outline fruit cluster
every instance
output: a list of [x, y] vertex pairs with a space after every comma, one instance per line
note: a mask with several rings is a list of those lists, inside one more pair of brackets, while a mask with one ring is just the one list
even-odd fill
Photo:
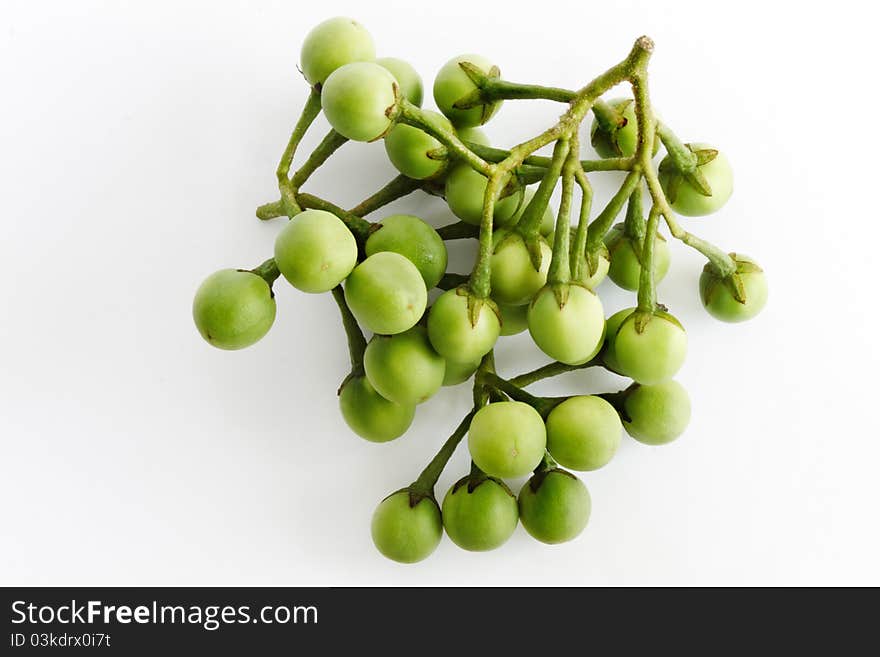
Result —
[[[478, 55], [457, 56], [440, 68], [432, 91], [439, 112], [422, 109], [422, 80], [409, 63], [393, 58], [376, 59], [371, 35], [354, 20], [335, 17], [315, 27], [305, 39], [299, 64], [311, 90], [277, 170], [280, 199], [257, 208], [258, 218], [290, 217], [274, 245], [274, 257], [253, 269], [226, 269], [209, 276], [196, 293], [193, 309], [196, 326], [210, 345], [235, 350], [255, 343], [271, 328], [276, 312], [272, 286], [279, 276], [304, 293], [333, 293], [347, 334], [352, 367], [338, 391], [342, 416], [356, 434], [375, 443], [393, 440], [408, 430], [417, 407], [443, 387], [473, 379], [474, 406], [415, 482], [381, 501], [372, 520], [372, 538], [383, 555], [404, 563], [427, 558], [445, 533], [464, 550], [491, 550], [508, 540], [519, 521], [532, 536], [547, 543], [567, 542], [583, 531], [591, 511], [587, 487], [570, 470], [589, 471], [606, 466], [617, 450], [623, 431], [644, 444], [659, 445], [675, 440], [685, 430], [691, 411], [687, 391], [673, 379], [686, 357], [687, 337], [681, 322], [656, 300], [656, 284], [669, 270], [669, 247], [659, 230], [662, 219], [672, 237], [700, 251], [708, 261], [698, 283], [704, 308], [721, 320], [735, 322], [754, 317], [766, 303], [767, 285], [763, 271], [750, 257], [723, 251], [681, 228], [675, 215], [704, 216], [721, 209], [732, 193], [732, 172], [726, 156], [708, 144], [685, 144], [653, 113], [648, 94], [647, 65], [654, 43], [640, 37], [626, 58], [576, 91], [506, 81], [492, 62]], [[379, 141], [400, 175], [349, 211], [300, 190], [306, 181], [343, 143]], [[566, 108], [558, 122], [538, 135], [507, 150], [492, 148], [478, 127], [498, 113], [504, 99], [547, 99]], [[542, 399], [523, 390], [536, 380], [587, 367], [604, 367], [633, 381], [625, 391]], [[495, 373], [493, 348], [498, 338], [526, 330], [552, 363], [507, 380]], [[364, 217], [416, 190], [443, 198], [456, 221], [437, 230], [417, 216], [396, 214], [372, 223]], [[473, 467], [437, 504], [433, 490], [443, 468], [466, 434]], [[637, 304], [606, 319], [596, 288], [606, 276], [622, 288], [637, 291]], [[589, 172], [623, 172], [621, 188], [601, 211], [592, 217]], [[333, 128], [298, 170], [289, 173], [300, 139], [321, 110]], [[447, 272], [447, 241], [478, 239], [478, 256], [469, 276]], [[581, 125], [592, 114], [589, 139], [599, 158], [581, 160]], [[633, 96], [607, 101], [601, 97], [620, 83], [629, 83]], [[503, 480], [530, 476], [516, 497]], [[557, 211], [549, 203], [558, 184], [562, 193]], [[444, 290], [429, 307], [429, 291], [435, 287]], [[534, 155], [540, 148], [553, 146], [552, 156]], [[656, 168], [653, 160], [662, 146], [667, 152]], [[577, 222], [572, 221], [575, 191], [579, 200]]]

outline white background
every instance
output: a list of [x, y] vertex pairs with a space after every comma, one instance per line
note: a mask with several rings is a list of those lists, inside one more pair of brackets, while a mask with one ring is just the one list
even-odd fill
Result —
[[[0, 235], [0, 584], [420, 585], [425, 584], [880, 584], [878, 523], [877, 300], [876, 47], [861, 3], [754, 3], [578, 2], [567, 6], [531, 3], [521, 11], [509, 2], [213, 2], [5, 2], [0, 13]], [[497, 61], [508, 79], [577, 87], [623, 57], [640, 33], [655, 38], [651, 93], [662, 116], [685, 140], [710, 141], [726, 151], [736, 170], [736, 193], [721, 213], [685, 226], [722, 246], [755, 256], [768, 271], [772, 294], [766, 311], [749, 325], [721, 325], [702, 312], [695, 288], [702, 258], [678, 244], [659, 295], [689, 328], [690, 354], [680, 378], [693, 396], [694, 418], [684, 438], [664, 448], [648, 448], [628, 439], [607, 469], [583, 476], [593, 496], [593, 518], [579, 540], [547, 548], [520, 529], [503, 549], [486, 555], [461, 552], [447, 538], [428, 562], [404, 567], [380, 558], [369, 538], [370, 513], [383, 495], [411, 481], [468, 408], [468, 386], [445, 390], [420, 409], [409, 435], [388, 445], [368, 444], [350, 433], [338, 414], [335, 389], [348, 368], [343, 335], [330, 297], [309, 296], [277, 283], [278, 319], [270, 335], [253, 348], [233, 354], [214, 350], [198, 337], [189, 314], [192, 295], [202, 278], [219, 267], [254, 266], [269, 256], [281, 222], [259, 223], [254, 206], [275, 199], [274, 168], [308, 90], [296, 70], [300, 43], [311, 25], [336, 14], [355, 16], [372, 30], [380, 54], [408, 58], [429, 83], [445, 59], [462, 52], [479, 51]], [[380, 144], [350, 144], [318, 174], [309, 190], [349, 206], [394, 175]], [[495, 144], [508, 145], [544, 129], [561, 110], [548, 102], [509, 103], [487, 129]], [[512, 374], [545, 362], [525, 336], [503, 340], [497, 351], [502, 373]], [[554, 393], [617, 389], [615, 377], [583, 372], [536, 389]], [[419, 195], [398, 204], [440, 225], [451, 219], [438, 201]], [[463, 447], [441, 479], [438, 496], [467, 469]], [[605, 283], [600, 290], [610, 314], [632, 298]], [[594, 176], [601, 203], [621, 180], [615, 173]], [[452, 266], [465, 272], [472, 253], [455, 246]], [[312, 147], [327, 128], [322, 118], [303, 146]]]

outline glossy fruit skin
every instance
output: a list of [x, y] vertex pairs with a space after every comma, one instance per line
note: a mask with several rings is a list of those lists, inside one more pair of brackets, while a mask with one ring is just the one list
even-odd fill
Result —
[[375, 63], [381, 66], [390, 72], [396, 79], [399, 87], [401, 95], [414, 105], [421, 107], [423, 100], [423, 85], [421, 77], [412, 65], [408, 62], [399, 58], [389, 57], [375, 59]]
[[371, 525], [371, 533], [375, 546], [385, 557], [401, 563], [415, 563], [428, 557], [436, 549], [442, 537], [443, 527], [440, 509], [433, 499], [424, 497], [411, 507], [410, 493], [404, 490], [392, 494], [380, 503], [373, 514]]
[[351, 232], [339, 218], [329, 212], [313, 209], [308, 209], [296, 215], [288, 222], [277, 236], [274, 247], [274, 256], [277, 267], [286, 280], [297, 289], [309, 293], [323, 293], [331, 290], [338, 285], [351, 273], [357, 262], [358, 250], [357, 243]]
[[543, 459], [546, 446], [546, 432], [544, 423], [540, 415], [534, 408], [522, 402], [505, 401], [492, 403], [481, 408], [473, 417], [468, 434], [468, 445], [473, 462], [486, 474], [501, 478], [516, 478], [529, 474]]
[[678, 371], [684, 362], [687, 351], [687, 334], [676, 318], [665, 312], [657, 311], [643, 328], [641, 334], [636, 327], [637, 313], [632, 314], [623, 321], [614, 338], [614, 353], [622, 373], [639, 383], [648, 384], [655, 384], [671, 379]]
[[553, 469], [548, 472], [534, 475], [521, 489], [518, 500], [522, 525], [533, 538], [548, 544], [557, 544], [569, 541], [577, 537], [588, 524], [591, 510], [591, 499], [587, 488], [579, 478], [561, 469]]
[[[597, 153], [603, 158], [630, 157], [635, 154], [638, 144], [638, 128], [634, 102], [632, 98], [616, 98], [608, 103], [626, 119], [626, 125], [616, 131], [613, 135], [602, 129], [594, 118], [591, 128], [591, 142]], [[652, 156], [657, 154], [660, 144], [659, 137], [655, 139]]]
[[691, 402], [687, 392], [677, 381], [671, 380], [660, 384], [639, 386], [629, 393], [624, 403], [624, 410], [629, 419], [624, 418], [623, 425], [628, 434], [638, 441], [650, 445], [660, 445], [668, 443], [679, 437], [685, 430], [689, 422], [691, 413]]
[[513, 306], [498, 304], [501, 311], [501, 336], [511, 336], [524, 332], [528, 327], [527, 315], [528, 311], [528, 305], [523, 305]]
[[[479, 226], [481, 221], [482, 214], [483, 200], [488, 182], [487, 178], [466, 164], [459, 164], [451, 169], [446, 177], [445, 188], [445, 199], [450, 209], [456, 217], [467, 223]], [[521, 188], [507, 196], [497, 199], [494, 208], [494, 218], [496, 222], [508, 220], [518, 209], [523, 197], [523, 192]]]
[[463, 128], [474, 127], [485, 124], [497, 111], [501, 105], [501, 101], [462, 110], [453, 108], [454, 103], [476, 90], [476, 86], [459, 65], [460, 62], [467, 62], [480, 69], [483, 73], [488, 74], [494, 65], [487, 59], [479, 55], [467, 54], [455, 57], [447, 62], [440, 70], [435, 79], [433, 87], [433, 95], [438, 108], [450, 119], [455, 126]]
[[271, 288], [262, 277], [249, 271], [225, 269], [213, 273], [202, 282], [194, 297], [192, 309], [194, 321], [200, 334], [211, 345], [224, 350], [238, 350], [249, 346], [260, 340], [270, 330], [276, 315], [276, 304]]
[[[517, 224], [526, 208], [534, 196], [536, 190], [530, 189], [525, 189], [522, 201], [516, 212], [510, 217], [506, 219], [500, 219], [496, 214], [495, 221], [496, 226], [501, 227], [511, 227]], [[552, 235], [555, 227], [556, 215], [555, 211], [549, 203], [544, 212], [539, 230], [541, 235], [547, 237], [548, 243], [552, 245], [551, 235]]]
[[[384, 139], [385, 149], [390, 161], [399, 172], [410, 178], [421, 180], [431, 179], [443, 173], [447, 165], [447, 158], [437, 158], [436, 153], [445, 151], [443, 145], [436, 139], [419, 128], [399, 123], [393, 126]], [[442, 114], [424, 109], [424, 114], [431, 123], [435, 123], [451, 133], [453, 129], [451, 123]]]
[[500, 334], [500, 320], [489, 303], [484, 303], [479, 312], [475, 326], [471, 322], [468, 309], [468, 297], [457, 288], [445, 292], [436, 300], [429, 311], [427, 325], [429, 338], [435, 350], [446, 358], [460, 362], [476, 361], [493, 348]]
[[470, 477], [464, 477], [450, 488], [442, 502], [442, 514], [444, 526], [447, 534], [456, 545], [468, 551], [488, 551], [498, 548], [508, 540], [513, 533], [518, 523], [519, 517], [518, 507], [516, 498], [504, 482], [495, 478], [485, 478], [474, 487], [469, 486]]
[[356, 62], [339, 67], [328, 77], [323, 86], [321, 98], [323, 112], [328, 121], [335, 130], [345, 137], [354, 141], [369, 142], [383, 137], [393, 124], [391, 117], [397, 102], [397, 83], [393, 75], [383, 67], [372, 62]]
[[567, 364], [580, 364], [592, 358], [601, 347], [605, 328], [604, 313], [601, 302], [594, 292], [581, 285], [570, 284], [567, 302], [560, 308], [552, 287], [546, 286], [533, 298], [528, 311], [528, 323], [529, 331], [536, 345], [546, 354], [554, 359]]
[[550, 246], [541, 237], [540, 246], [542, 256], [540, 268], [535, 270], [523, 237], [518, 233], [502, 229], [493, 232], [493, 253], [491, 257], [491, 285], [492, 297], [501, 304], [512, 305], [523, 305], [528, 303], [532, 298], [546, 283], [552, 254]]
[[[659, 170], [659, 179], [664, 192], [670, 200], [671, 207], [679, 214], [692, 217], [704, 216], [714, 213], [726, 204], [733, 192], [733, 173], [731, 165], [725, 155], [719, 151], [715, 159], [699, 168], [712, 190], [711, 196], [705, 196], [686, 180], [682, 180], [681, 184], [675, 192], [673, 201], [670, 192], [670, 174], [663, 163], [670, 163], [670, 157], [666, 156], [661, 162]], [[713, 147], [703, 143], [688, 144], [692, 150], [712, 149]]]
[[469, 128], [464, 128], [460, 127], [455, 129], [459, 138], [462, 142], [468, 142], [484, 146], [490, 146], [490, 141], [487, 135], [483, 131], [478, 128], [473, 127]]
[[610, 461], [616, 452], [621, 440], [623, 428], [617, 412], [610, 403], [597, 396], [573, 396], [554, 408], [547, 418], [547, 448], [551, 455], [559, 464], [571, 469], [581, 471], [591, 471], [602, 467]]
[[402, 255], [391, 252], [379, 252], [370, 256], [353, 270], [346, 281], [344, 288], [346, 301], [355, 317], [364, 327], [376, 334], [391, 335], [403, 332], [415, 325], [423, 314], [427, 304], [427, 292], [421, 275], [415, 265]]
[[371, 61], [375, 58], [375, 49], [373, 40], [369, 32], [358, 22], [346, 17], [336, 17], [324, 21], [310, 31], [303, 42], [300, 57], [301, 69], [308, 82], [312, 85], [323, 84], [329, 75], [341, 66], [354, 62]]
[[366, 440], [379, 443], [391, 441], [403, 435], [411, 425], [415, 412], [415, 404], [403, 405], [387, 400], [376, 391], [365, 377], [355, 377], [348, 380], [342, 388], [339, 395], [340, 410], [346, 423], [354, 433]]
[[440, 388], [444, 380], [446, 363], [445, 359], [435, 352], [428, 339], [426, 329], [417, 325], [407, 331], [392, 336], [376, 335], [371, 339], [364, 353], [364, 367], [366, 376], [370, 383], [380, 395], [389, 400], [404, 405], [414, 405], [422, 403], [435, 394]]
[[717, 319], [732, 323], [745, 321], [757, 315], [766, 304], [768, 296], [768, 286], [766, 276], [754, 260], [743, 254], [735, 253], [731, 255], [737, 265], [737, 274], [742, 282], [745, 293], [745, 304], [739, 301], [725, 282], [715, 274], [711, 264], [706, 265], [700, 277], [699, 284], [701, 301], [708, 312]]
[[[614, 226], [605, 237], [605, 243], [608, 250], [610, 261], [608, 271], [608, 276], [615, 284], [624, 289], [632, 291], [638, 290], [641, 271], [640, 257], [636, 253], [636, 248], [631, 240], [624, 235], [624, 227], [622, 223]], [[664, 237], [658, 234], [655, 239], [654, 256], [654, 273], [655, 283], [659, 283], [667, 274], [670, 264], [670, 254], [668, 245]]]
[[606, 330], [603, 347], [601, 354], [602, 360], [608, 368], [618, 373], [622, 373], [621, 367], [617, 359], [614, 343], [614, 339], [622, 323], [637, 309], [633, 307], [620, 310], [607, 319], [606, 324]]
[[418, 217], [412, 215], [398, 214], [384, 218], [366, 240], [365, 253], [370, 256], [380, 252], [395, 252], [405, 257], [413, 263], [419, 271], [427, 289], [431, 289], [439, 282], [446, 270], [448, 259], [448, 253], [445, 243], [434, 228]]
[[462, 363], [457, 361], [446, 359], [446, 368], [443, 382], [443, 386], [454, 386], [462, 383], [470, 379], [476, 371], [480, 364], [481, 359]]

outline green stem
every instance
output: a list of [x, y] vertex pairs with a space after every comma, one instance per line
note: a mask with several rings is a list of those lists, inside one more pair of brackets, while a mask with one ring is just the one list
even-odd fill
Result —
[[291, 185], [293, 189], [298, 190], [319, 167], [334, 153], [343, 145], [348, 142], [348, 139], [331, 129], [299, 169], [294, 174], [291, 179]]
[[[318, 209], [330, 212], [340, 218], [352, 232], [359, 241], [363, 242], [373, 232], [372, 223], [321, 198], [308, 193], [296, 193], [294, 198], [299, 209]], [[286, 215], [282, 207], [282, 201], [276, 201], [260, 205], [256, 211], [257, 217], [264, 220]]]
[[596, 272], [591, 270], [586, 258], [586, 247], [588, 227], [593, 195], [592, 187], [582, 168], [576, 168], [575, 173], [575, 179], [581, 191], [581, 199], [579, 220], [575, 235], [573, 273], [574, 280], [581, 282], [586, 280]]
[[[343, 144], [349, 141], [337, 133], [331, 130], [309, 156], [304, 164], [296, 171], [291, 179], [287, 180], [287, 172], [282, 173], [284, 180], [279, 182], [282, 199], [278, 201], [265, 204], [258, 207], [256, 213], [257, 217], [262, 220], [268, 220], [283, 216], [292, 216], [300, 211], [296, 198], [299, 189], [318, 168]], [[286, 197], [288, 206], [284, 206]], [[294, 210], [293, 215], [287, 210]], [[289, 170], [290, 163], [286, 163]], [[279, 167], [279, 172], [283, 170]]]
[[646, 67], [639, 68], [631, 79], [631, 84], [634, 96], [634, 110], [638, 131], [638, 139], [636, 153], [636, 158], [643, 169], [653, 169], [653, 149], [655, 142], [655, 134], [657, 122], [652, 109], [649, 96]]
[[649, 38], [643, 36], [637, 39], [627, 58], [612, 67], [594, 79], [578, 91], [572, 100], [569, 107], [556, 124], [538, 135], [513, 147], [507, 157], [496, 165], [501, 172], [509, 173], [522, 164], [525, 159], [539, 149], [565, 136], [570, 136], [581, 124], [587, 111], [600, 96], [624, 80], [630, 80], [636, 72], [644, 68], [653, 50], [654, 44]]
[[469, 287], [474, 296], [480, 299], [488, 298], [491, 291], [491, 258], [493, 250], [493, 228], [495, 200], [501, 188], [501, 181], [499, 176], [493, 174], [488, 180], [484, 195], [479, 236], [479, 252], [470, 279]]
[[277, 167], [276, 174], [285, 214], [291, 217], [300, 212], [295, 197], [296, 192], [292, 187], [288, 176], [295, 153], [300, 142], [310, 126], [321, 110], [321, 100], [320, 93], [317, 89], [312, 88]]
[[481, 408], [489, 402], [490, 398], [490, 389], [480, 382], [479, 377], [481, 373], [495, 373], [495, 364], [494, 349], [488, 352], [483, 358], [475, 374], [473, 388], [473, 402], [475, 410]]
[[275, 280], [280, 276], [280, 272], [273, 257], [261, 263], [258, 267], [251, 270], [250, 271], [264, 279], [271, 288]]
[[467, 433], [471, 421], [477, 410], [473, 408], [465, 417], [421, 473], [417, 479], [409, 488], [414, 491], [432, 497], [435, 485], [447, 463], [463, 438]]
[[569, 149], [563, 168], [561, 198], [556, 224], [552, 257], [547, 280], [548, 284], [565, 284], [570, 282], [571, 278], [570, 256], [571, 208], [574, 185], [575, 170], [579, 163], [577, 157], [579, 144], [576, 133], [572, 133]]
[[367, 343], [357, 321], [353, 315], [345, 299], [342, 286], [336, 286], [332, 291], [332, 295], [340, 311], [343, 325], [347, 338], [351, 365], [353, 373], [362, 369], [363, 365], [363, 358]]
[[[631, 169], [635, 158], [612, 158], [596, 160], [581, 160], [581, 166], [585, 172], [627, 170]], [[488, 162], [499, 163], [510, 156], [510, 151], [469, 142], [465, 142], [468, 148]], [[530, 155], [524, 158], [522, 164], [528, 166], [546, 168], [551, 165], [552, 157]]]
[[663, 216], [672, 236], [704, 255], [721, 276], [728, 276], [736, 272], [736, 264], [729, 254], [716, 246], [696, 236], [680, 227], [660, 185], [656, 172], [651, 168], [645, 170], [645, 179], [652, 197], [653, 203], [659, 207], [659, 212]]
[[477, 486], [488, 478], [488, 475], [484, 472], [471, 460], [471, 466], [468, 478], [469, 491], [471, 491]]
[[633, 191], [628, 201], [624, 224], [624, 235], [630, 239], [637, 248], [637, 254], [641, 249], [645, 238], [646, 228], [642, 202], [642, 185], [637, 185]]
[[723, 277], [736, 272], [736, 265], [732, 258], [721, 249], [681, 228], [677, 222], [660, 184], [656, 170], [650, 166], [655, 130], [679, 168], [692, 166], [692, 170], [696, 170], [696, 159], [687, 147], [683, 145], [667, 126], [655, 120], [651, 107], [648, 90], [646, 70], [643, 66], [637, 70], [631, 81], [635, 99], [635, 110], [639, 128], [639, 141], [637, 154], [653, 203], [659, 214], [663, 216], [670, 231], [674, 237], [703, 254]]
[[489, 372], [479, 373], [479, 379], [482, 384], [493, 388], [504, 393], [513, 400], [525, 403], [533, 407], [545, 418], [553, 408], [567, 398], [547, 398], [537, 397], [523, 390], [518, 386], [494, 373]]
[[640, 168], [629, 173], [618, 191], [598, 216], [589, 224], [587, 237], [586, 250], [589, 258], [596, 258], [603, 239], [626, 202], [638, 185], [641, 177]]
[[684, 173], [689, 173], [695, 171], [698, 163], [696, 155], [683, 143], [667, 125], [657, 121], [656, 124], [656, 134], [660, 139], [677, 168]]
[[399, 107], [399, 112], [396, 118], [398, 122], [417, 127], [432, 136], [443, 144], [453, 156], [466, 162], [474, 169], [488, 177], [494, 172], [494, 166], [484, 160], [469, 149], [458, 137], [454, 131], [448, 130], [438, 123], [433, 122], [424, 110], [402, 98]]
[[339, 207], [330, 202], [313, 195], [304, 193], [296, 194], [296, 202], [304, 209], [319, 209], [332, 213], [342, 220], [362, 244], [372, 232], [372, 223]]
[[286, 216], [283, 207], [281, 200], [277, 201], [271, 202], [258, 206], [256, 213], [257, 218], [264, 221], [276, 218], [282, 216]]
[[394, 201], [406, 196], [416, 190], [421, 188], [421, 181], [415, 180], [402, 175], [398, 175], [378, 191], [362, 201], [348, 212], [360, 217], [364, 217], [369, 214]]
[[538, 234], [543, 219], [543, 215], [555, 188], [568, 154], [570, 143], [568, 139], [558, 139], [555, 145], [552, 158], [544, 176], [531, 200], [524, 210], [516, 225], [517, 230], [525, 237], [531, 237]]
[[585, 363], [577, 365], [570, 365], [559, 362], [553, 362], [529, 372], [524, 373], [510, 379], [510, 383], [520, 388], [525, 387], [531, 384], [544, 379], [554, 377], [568, 372], [595, 367], [601, 367], [604, 365], [598, 356]]
[[491, 351], [484, 356], [475, 376], [474, 387], [474, 405], [471, 411], [466, 415], [450, 437], [445, 442], [437, 453], [424, 469], [416, 480], [409, 488], [413, 491], [433, 498], [433, 493], [436, 483], [449, 460], [468, 430], [471, 420], [478, 410], [484, 406], [488, 400], [489, 392], [485, 385], [476, 380], [480, 374], [494, 372], [494, 353]]
[[[480, 103], [488, 103], [500, 100], [515, 99], [541, 99], [567, 103], [575, 98], [576, 93], [567, 89], [537, 85], [516, 83], [496, 78], [487, 78], [480, 87]], [[467, 109], [467, 105], [460, 108]]]
[[653, 313], [656, 308], [656, 282], [654, 272], [654, 253], [659, 220], [659, 211], [656, 205], [650, 209], [645, 236], [642, 249], [641, 266], [638, 293], [638, 310], [648, 313]]

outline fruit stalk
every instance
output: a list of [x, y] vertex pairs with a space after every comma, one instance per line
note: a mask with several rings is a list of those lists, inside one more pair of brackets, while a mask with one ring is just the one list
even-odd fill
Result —
[[597, 255], [604, 237], [625, 204], [639, 184], [641, 177], [640, 168], [630, 171], [619, 189], [599, 215], [589, 224], [586, 245], [587, 258], [593, 258]]
[[576, 231], [573, 249], [574, 259], [572, 263], [572, 278], [579, 282], [583, 282], [595, 273], [590, 262], [587, 261], [586, 252], [586, 247], [590, 214], [591, 210], [593, 194], [592, 187], [584, 171], [582, 163], [578, 163], [580, 166], [576, 167], [574, 171], [575, 180], [581, 191], [581, 199], [578, 225]]
[[531, 406], [545, 419], [552, 409], [568, 397], [554, 398], [543, 398], [535, 396], [523, 390], [511, 381], [505, 379], [492, 372], [483, 372], [478, 374], [475, 381], [475, 385], [483, 385], [494, 389], [503, 393], [515, 401], [523, 402]]
[[[632, 169], [634, 158], [609, 158], [597, 160], [581, 160], [581, 165], [584, 171], [589, 172], [626, 170]], [[465, 145], [475, 153], [488, 162], [499, 163], [510, 156], [510, 151], [465, 141]], [[551, 164], [553, 158], [542, 156], [530, 155], [523, 159], [522, 165], [540, 168], [548, 168]]]
[[405, 99], [400, 99], [396, 121], [419, 128], [439, 141], [449, 150], [451, 154], [467, 163], [474, 169], [487, 176], [491, 175], [494, 167], [468, 148], [458, 137], [454, 132], [446, 130], [443, 126], [437, 125], [427, 118], [423, 110]]
[[525, 237], [533, 237], [538, 234], [544, 211], [556, 186], [570, 148], [570, 143], [568, 139], [560, 138], [556, 142], [550, 163], [532, 199], [523, 212], [516, 227], [518, 231]]
[[440, 449], [418, 477], [416, 481], [411, 484], [410, 489], [434, 498], [434, 488], [443, 470], [463, 438], [467, 433], [471, 421], [477, 409], [472, 409], [462, 420], [455, 430], [444, 443]]
[[522, 388], [541, 380], [557, 376], [561, 374], [593, 367], [603, 367], [604, 365], [599, 357], [595, 357], [588, 362], [576, 365], [570, 365], [559, 362], [553, 362], [526, 373], [521, 374], [510, 379], [509, 382], [517, 387]]
[[[477, 102], [486, 104], [496, 101], [522, 99], [541, 99], [569, 103], [575, 98], [576, 94], [568, 89], [538, 85], [516, 83], [488, 76], [484, 76], [478, 84], [479, 90]], [[464, 103], [456, 103], [455, 106], [461, 109], [466, 109], [474, 104]]]
[[[660, 184], [658, 175], [653, 166], [647, 165], [642, 167], [646, 182], [654, 204], [665, 221], [673, 237], [679, 240], [703, 254], [724, 277], [736, 272], [736, 265], [732, 258], [721, 249], [681, 228], [678, 223]], [[646, 139], [647, 134], [653, 137], [654, 131], [653, 114], [649, 98], [646, 69], [637, 72], [633, 79], [633, 88], [635, 99], [635, 110], [639, 126], [639, 155], [643, 164], [650, 164], [650, 148], [644, 145], [653, 142]], [[661, 127], [661, 142], [664, 135], [672, 143], [671, 132], [665, 127]]]
[[296, 190], [292, 186], [288, 175], [297, 147], [310, 126], [321, 110], [321, 98], [320, 91], [313, 87], [310, 92], [302, 111], [280, 160], [276, 172], [282, 205], [286, 214], [291, 218], [301, 210], [296, 200]]
[[366, 349], [367, 343], [358, 323], [351, 311], [345, 299], [344, 292], [341, 285], [332, 289], [332, 295], [340, 311], [343, 327], [346, 334], [351, 365], [352, 373], [353, 374], [362, 370], [364, 353]]
[[655, 245], [657, 240], [657, 232], [659, 221], [659, 212], [656, 206], [652, 206], [648, 216], [645, 238], [643, 244], [638, 292], [638, 310], [647, 313], [653, 313], [656, 308], [656, 286], [654, 260]]
[[274, 258], [269, 258], [258, 266], [250, 271], [264, 279], [271, 289], [271, 287], [276, 279], [281, 275]]
[[563, 167], [562, 178], [561, 200], [556, 223], [552, 258], [547, 278], [548, 284], [566, 284], [571, 280], [570, 251], [570, 219], [574, 182], [575, 169], [579, 164], [577, 158], [579, 143], [575, 132], [570, 141], [570, 148]]
[[421, 187], [421, 182], [402, 175], [398, 175], [382, 188], [359, 203], [348, 212], [362, 218], [369, 214], [394, 201], [404, 197]]

